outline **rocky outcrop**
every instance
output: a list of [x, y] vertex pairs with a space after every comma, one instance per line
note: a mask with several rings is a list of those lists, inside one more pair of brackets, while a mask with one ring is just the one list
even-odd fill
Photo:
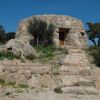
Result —
[[2, 47], [0, 49], [0, 53], [7, 54], [7, 53], [11, 53], [14, 57], [21, 58], [24, 60], [26, 59], [24, 58], [29, 58], [30, 59], [38, 57], [38, 55], [36, 51], [29, 43], [30, 42], [26, 42], [16, 39], [11, 39], [11, 40], [6, 43], [8, 44], [6, 44]]
[[6, 49], [13, 53], [14, 56], [19, 57], [23, 57], [21, 56], [26, 57], [28, 58], [29, 56], [31, 58], [32, 57], [33, 58], [38, 56], [37, 52], [35, 50], [27, 41], [25, 42], [22, 41], [17, 39], [13, 39], [9, 41], [7, 41], [9, 42], [5, 45]]
[[59, 47], [59, 33], [58, 35], [59, 28], [63, 28], [70, 29], [69, 33], [68, 33], [66, 38], [64, 42], [65, 42], [64, 45], [65, 43], [65, 47], [69, 47], [84, 48], [86, 46], [86, 42], [87, 36], [86, 38], [85, 30], [84, 30], [82, 22], [79, 20], [69, 16], [59, 15], [36, 15], [38, 16], [34, 16], [27, 18], [26, 18], [22, 20], [21, 21], [19, 24], [16, 36], [17, 39], [20, 39], [24, 41], [29, 41], [29, 42], [33, 39], [34, 39], [33, 35], [32, 37], [28, 30], [28, 26], [30, 25], [30, 22], [34, 21], [34, 19], [40, 20], [46, 22], [49, 26], [49, 24], [53, 24], [55, 27], [55, 29], [53, 37], [53, 41], [56, 46]]

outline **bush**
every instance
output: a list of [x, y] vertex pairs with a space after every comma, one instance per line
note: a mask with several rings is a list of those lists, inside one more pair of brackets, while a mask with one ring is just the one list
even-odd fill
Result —
[[90, 46], [88, 50], [90, 55], [92, 55], [94, 59], [93, 63], [95, 63], [99, 68], [100, 66], [100, 47], [94, 46]]
[[5, 96], [10, 96], [11, 94], [11, 92], [7, 92], [6, 91]]
[[23, 84], [18, 84], [18, 88], [28, 88], [30, 86]]
[[6, 36], [4, 28], [1, 24], [0, 27], [0, 43], [5, 43], [6, 39]]
[[9, 82], [8, 81], [7, 86], [12, 86], [13, 88], [16, 84], [16, 82]]
[[14, 32], [10, 32], [6, 33], [6, 39], [7, 41], [11, 39], [14, 39], [15, 38], [15, 34], [17, 33]]
[[[61, 49], [57, 48], [53, 45], [45, 46], [47, 47], [40, 45], [38, 46], [36, 46], [34, 47], [39, 55], [39, 58], [38, 56], [37, 60], [42, 62], [43, 63], [50, 63], [51, 65], [52, 62], [59, 61], [59, 59], [61, 59], [63, 55], [69, 54], [67, 53], [69, 52], [65, 49]], [[57, 62], [57, 64], [58, 64], [58, 63]]]
[[1, 79], [0, 80], [0, 85], [4, 86], [6, 84], [5, 80]]
[[9, 52], [7, 53], [0, 52], [0, 60], [4, 60], [5, 58], [9, 60], [13, 60], [14, 58], [13, 54]]
[[62, 92], [61, 87], [58, 87], [54, 89], [54, 92], [57, 93], [63, 93], [63, 90]]
[[36, 51], [38, 52], [40, 56], [38, 57], [42, 59], [42, 58], [45, 59], [46, 58], [51, 59], [53, 57], [53, 53], [56, 49], [56, 47], [52, 45], [45, 47], [41, 45], [37, 46], [35, 46]]

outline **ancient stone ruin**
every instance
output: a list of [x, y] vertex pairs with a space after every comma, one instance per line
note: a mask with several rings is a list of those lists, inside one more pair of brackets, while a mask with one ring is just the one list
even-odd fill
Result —
[[[28, 28], [30, 21], [31, 21], [35, 18], [38, 20], [46, 21], [49, 25], [51, 23], [56, 26], [55, 31], [53, 37], [53, 41], [55, 46], [58, 47], [63, 47], [68, 50], [68, 54], [63, 58], [63, 62], [60, 66], [56, 67], [48, 64], [45, 65], [38, 62], [35, 63], [30, 61], [26, 61], [26, 63], [19, 62], [18, 60], [9, 61], [5, 60], [4, 61], [0, 61], [0, 79], [5, 79], [6, 81], [15, 82], [17, 83], [15, 84], [25, 84], [31, 87], [40, 91], [45, 88], [49, 90], [57, 92], [61, 91], [62, 93], [75, 94], [82, 94], [95, 95], [99, 93], [95, 87], [95, 78], [94, 74], [92, 70], [92, 66], [88, 55], [84, 49], [86, 49], [87, 45], [86, 41], [87, 39], [83, 25], [81, 21], [72, 17], [60, 15], [37, 15], [39, 16], [34, 16], [27, 18], [23, 19], [19, 24], [16, 36], [16, 41], [21, 41], [25, 43], [30, 43], [31, 40], [35, 38], [28, 32]], [[24, 49], [20, 49], [23, 51], [24, 53]], [[60, 58], [57, 59], [61, 59], [61, 56]]]
[[62, 47], [60, 46], [68, 47], [83, 48], [86, 46], [86, 36], [85, 31], [83, 27], [83, 25], [81, 21], [72, 17], [60, 15], [36, 15], [38, 16], [34, 16], [27, 18], [26, 18], [22, 20], [21, 21], [18, 27], [17, 34], [16, 33], [16, 38], [21, 40], [24, 41], [29, 41], [29, 42], [33, 39], [35, 38], [30, 34], [28, 30], [28, 26], [30, 25], [30, 22], [34, 20], [34, 19], [43, 21], [47, 23], [49, 26], [49, 24], [53, 24], [55, 27], [55, 29], [53, 35], [53, 43], [54, 43], [56, 47]]

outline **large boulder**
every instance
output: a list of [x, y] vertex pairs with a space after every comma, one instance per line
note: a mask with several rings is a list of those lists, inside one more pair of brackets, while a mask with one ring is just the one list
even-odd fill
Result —
[[8, 42], [5, 46], [6, 50], [12, 52], [14, 56], [19, 57], [23, 56], [24, 57], [37, 57], [38, 56], [37, 53], [33, 47], [27, 42], [22, 41], [17, 39], [12, 39], [9, 41]]

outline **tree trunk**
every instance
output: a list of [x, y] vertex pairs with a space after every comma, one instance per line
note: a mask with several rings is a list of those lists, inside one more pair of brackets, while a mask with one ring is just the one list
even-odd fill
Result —
[[37, 47], [39, 43], [39, 41], [38, 36], [37, 38]]
[[94, 46], [96, 46], [96, 43], [94, 39], [91, 39], [92, 43], [93, 41]]

